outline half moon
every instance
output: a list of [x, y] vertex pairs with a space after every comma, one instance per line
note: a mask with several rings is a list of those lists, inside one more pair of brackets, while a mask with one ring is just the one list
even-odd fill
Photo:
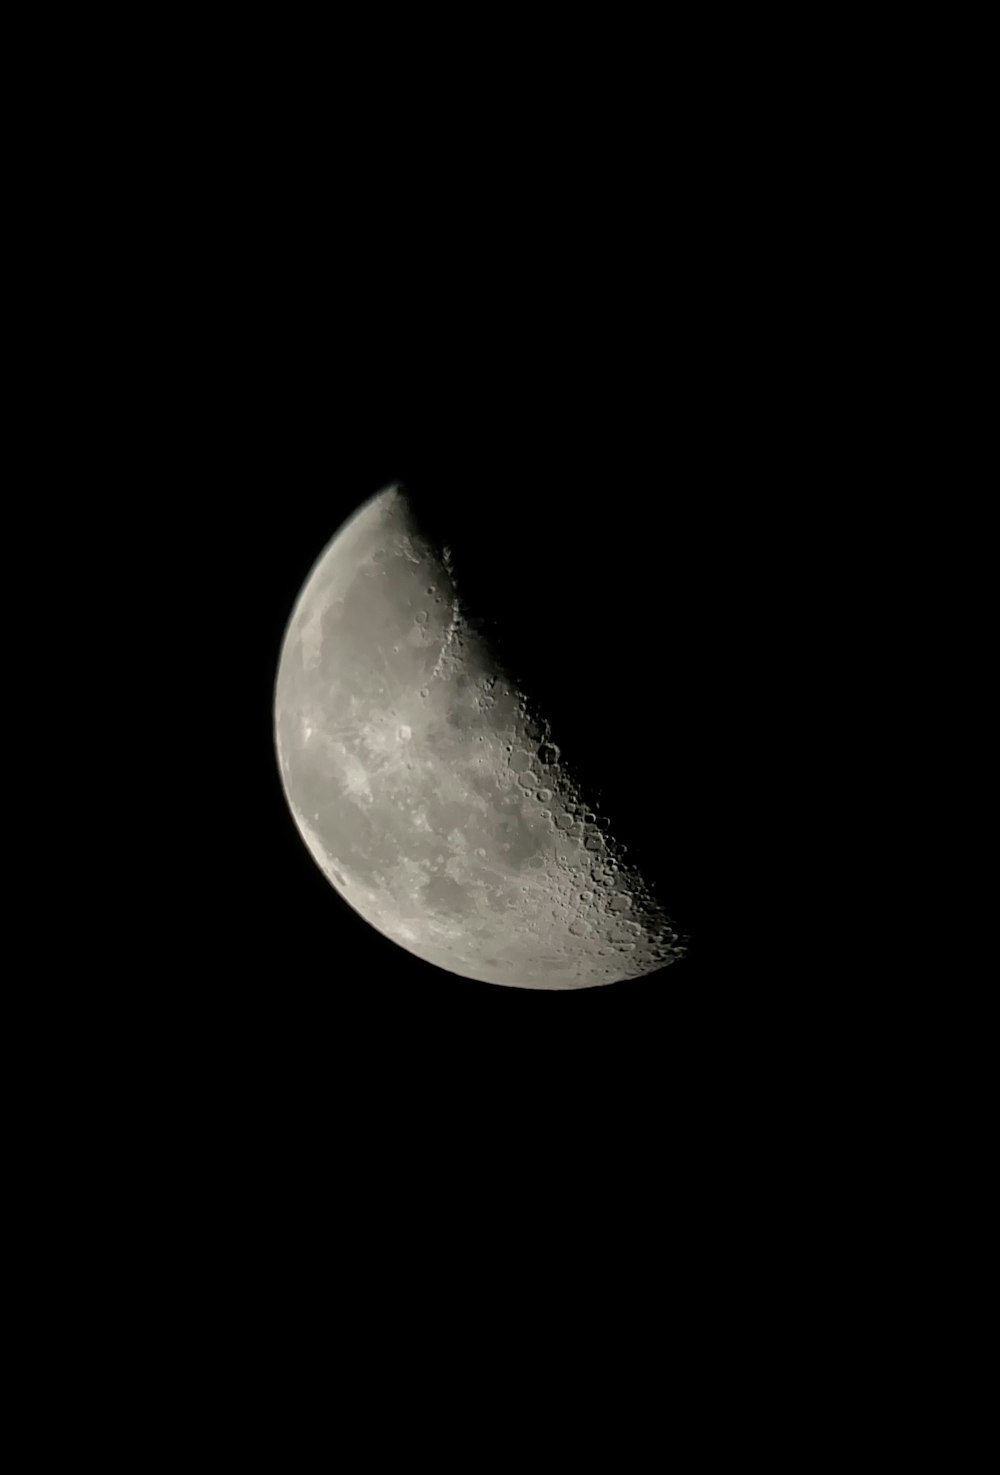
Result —
[[296, 826], [315, 861], [341, 897], [378, 931], [424, 961], [473, 980], [533, 988], [573, 990], [651, 973], [683, 955], [684, 939], [628, 859], [608, 819], [589, 806], [547, 721], [503, 670], [462, 604], [450, 552], [422, 536], [403, 488], [392, 486], [372, 498], [338, 531], [307, 578], [285, 634], [275, 689], [276, 748], [283, 787]]

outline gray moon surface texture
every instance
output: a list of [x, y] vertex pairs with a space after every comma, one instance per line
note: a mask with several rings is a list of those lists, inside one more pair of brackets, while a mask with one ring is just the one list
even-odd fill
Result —
[[284, 638], [275, 687], [275, 740], [281, 780], [294, 821], [314, 860], [340, 896], [379, 932], [422, 960], [471, 979], [526, 988], [577, 989], [644, 975], [684, 955], [684, 940], [615, 837], [614, 825], [581, 794], [557, 735], [503, 670], [464, 610], [450, 551], [423, 537], [405, 491], [393, 485], [372, 498], [336, 533], [312, 570], [298, 598]]

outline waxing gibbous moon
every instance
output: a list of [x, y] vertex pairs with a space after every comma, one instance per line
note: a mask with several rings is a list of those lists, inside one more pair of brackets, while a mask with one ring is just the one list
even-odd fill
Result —
[[342, 898], [378, 931], [421, 959], [471, 979], [529, 988], [574, 989], [635, 977], [663, 967], [684, 953], [684, 941], [616, 837], [613, 822], [590, 805], [572, 774], [572, 734], [556, 733], [503, 669], [461, 602], [461, 575], [448, 550], [423, 536], [406, 493], [396, 485], [371, 498], [333, 537], [305, 582], [285, 634], [275, 689], [275, 736], [282, 785], [295, 823], [314, 860]]

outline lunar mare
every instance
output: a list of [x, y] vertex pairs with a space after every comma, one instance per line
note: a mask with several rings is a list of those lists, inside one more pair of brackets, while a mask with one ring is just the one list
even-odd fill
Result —
[[392, 486], [367, 502], [330, 542], [306, 581], [285, 634], [275, 689], [275, 746], [284, 792], [303, 841], [335, 890], [372, 926], [413, 954], [452, 973], [497, 984], [550, 989], [582, 988], [643, 975], [683, 955], [683, 939], [628, 858], [607, 818], [589, 806], [543, 716], [504, 672], [463, 606], [450, 552], [422, 536], [404, 490]]

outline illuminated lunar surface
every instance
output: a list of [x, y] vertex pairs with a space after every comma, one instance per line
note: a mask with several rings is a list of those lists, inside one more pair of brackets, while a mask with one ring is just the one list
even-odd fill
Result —
[[291, 813], [312, 857], [341, 897], [378, 931], [425, 961], [474, 980], [531, 988], [572, 989], [609, 983], [658, 970], [685, 951], [679, 933], [629, 861], [607, 818], [588, 805], [570, 770], [572, 735], [555, 733], [504, 671], [465, 613], [450, 553], [422, 536], [404, 491], [392, 486], [367, 502], [329, 543], [301, 591], [285, 636], [275, 690], [275, 733], [280, 774]]

